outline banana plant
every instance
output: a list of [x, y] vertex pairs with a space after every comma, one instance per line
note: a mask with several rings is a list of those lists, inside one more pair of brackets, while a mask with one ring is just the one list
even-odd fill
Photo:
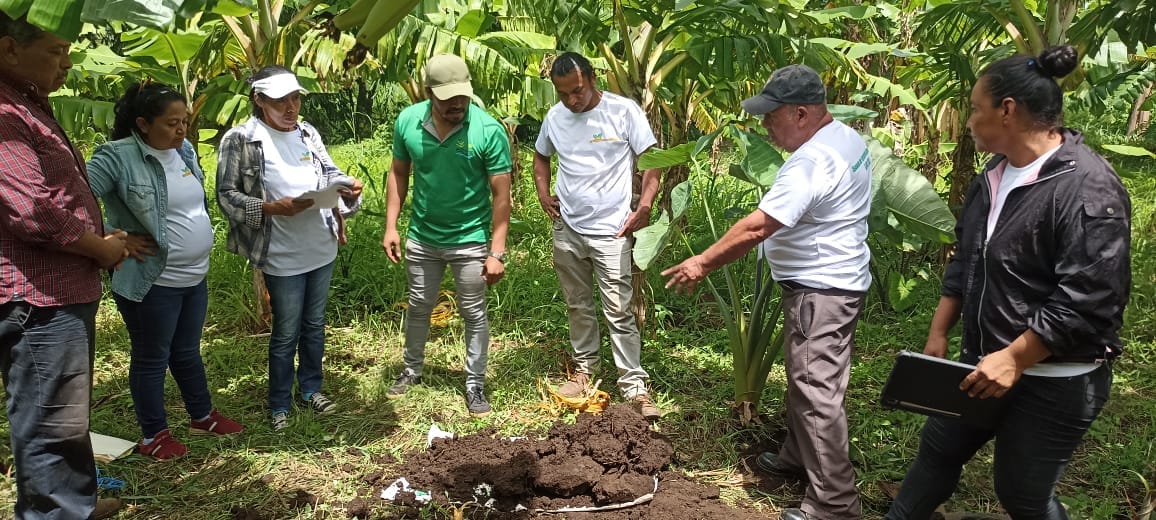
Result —
[[28, 22], [42, 29], [53, 33], [67, 40], [72, 41], [80, 34], [83, 24], [81, 20], [81, 12], [84, 6], [85, 0], [0, 0], [0, 10], [9, 16], [15, 18], [25, 16]]
[[[716, 240], [727, 230], [719, 215], [725, 215], [716, 205], [720, 180], [704, 156], [717, 139], [727, 138], [734, 144], [737, 159], [725, 170], [732, 176], [751, 186], [760, 193], [770, 187], [785, 157], [767, 142], [765, 136], [748, 131], [737, 123], [727, 123], [718, 130], [697, 140], [667, 149], [649, 151], [639, 159], [639, 168], [667, 168], [683, 164], [690, 164], [691, 178], [672, 189], [671, 212], [663, 211], [657, 222], [637, 232], [633, 259], [640, 268], [649, 269], [670, 243], [681, 240], [691, 254], [696, 253], [694, 245], [675, 223], [695, 204], [700, 208], [710, 237]], [[763, 260], [751, 252], [744, 260], [721, 268], [704, 281], [726, 326], [733, 366], [735, 410], [741, 421], [748, 423], [758, 416], [758, 407], [769, 371], [780, 354], [783, 341], [779, 322], [782, 312], [777, 286], [764, 271]], [[953, 242], [955, 220], [948, 207], [927, 180], [917, 171], [905, 165], [891, 150], [872, 138], [865, 137], [869, 144], [873, 174], [873, 198], [869, 226], [871, 235], [910, 236], [941, 243]], [[845, 119], [871, 119], [877, 114], [834, 105], [831, 110]], [[877, 274], [875, 284], [889, 284], [888, 278]]]
[[133, 25], [161, 30], [171, 29], [181, 19], [193, 18], [204, 12], [224, 12], [252, 10], [256, 7], [255, 0], [0, 0], [0, 10], [14, 18], [25, 16], [28, 22], [70, 41], [75, 41], [82, 31], [85, 23], [126, 22]]
[[323, 30], [332, 41], [339, 41], [341, 33], [356, 30], [355, 43], [348, 50], [342, 63], [345, 69], [350, 69], [362, 63], [365, 59], [366, 55], [376, 48], [377, 44], [389, 31], [394, 29], [422, 0], [356, 0], [350, 7], [337, 14]]

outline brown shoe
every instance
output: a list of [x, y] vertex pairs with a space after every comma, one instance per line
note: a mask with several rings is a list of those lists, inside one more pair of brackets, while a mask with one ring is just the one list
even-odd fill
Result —
[[119, 498], [101, 498], [96, 501], [94, 510], [90, 516], [90, 520], [102, 520], [111, 518], [117, 514], [122, 505]]
[[661, 418], [662, 414], [658, 407], [652, 401], [648, 394], [643, 393], [637, 395], [632, 399], [632, 403], [645, 419], [652, 422]]
[[590, 375], [582, 372], [575, 372], [570, 375], [569, 380], [558, 387], [556, 393], [561, 396], [567, 398], [578, 398], [587, 395], [590, 388]]

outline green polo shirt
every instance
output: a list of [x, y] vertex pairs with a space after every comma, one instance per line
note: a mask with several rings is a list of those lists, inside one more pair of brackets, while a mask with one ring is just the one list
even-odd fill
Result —
[[408, 107], [399, 114], [395, 125], [393, 155], [396, 160], [411, 162], [412, 209], [408, 230], [408, 238], [432, 247], [447, 248], [468, 244], [489, 242], [492, 221], [492, 198], [489, 181], [491, 176], [509, 174], [512, 164], [507, 134], [504, 126], [478, 106], [471, 104], [461, 126], [451, 132], [444, 141], [439, 140], [433, 128], [429, 100]]

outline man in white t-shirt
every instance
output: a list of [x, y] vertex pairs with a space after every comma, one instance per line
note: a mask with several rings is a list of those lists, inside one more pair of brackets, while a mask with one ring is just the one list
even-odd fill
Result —
[[[584, 56], [569, 52], [556, 57], [550, 75], [561, 101], [549, 109], [535, 145], [534, 174], [539, 201], [553, 223], [553, 260], [568, 309], [569, 329], [575, 367], [568, 381], [557, 389], [559, 395], [572, 398], [584, 395], [598, 369], [600, 336], [592, 291], [598, 287], [619, 376], [616, 385], [626, 400], [632, 402], [648, 420], [656, 420], [662, 415], [649, 396], [646, 385], [649, 376], [641, 366], [641, 339], [630, 304], [632, 299], [632, 233], [648, 224], [652, 204], [658, 191], [660, 170], [654, 169], [643, 171], [641, 195], [636, 208], [631, 210], [632, 184], [637, 157], [657, 143], [642, 108], [632, 100], [597, 89], [593, 68]], [[558, 176], [554, 195], [550, 194], [551, 156], [558, 156]]]
[[864, 141], [855, 131], [833, 118], [827, 110], [825, 88], [816, 71], [800, 64], [777, 69], [761, 93], [742, 102], [745, 111], [762, 117], [771, 143], [792, 153], [755, 211], [735, 224], [715, 245], [661, 273], [670, 278], [665, 286], [690, 291], [710, 272], [739, 258], [759, 244], [771, 267], [772, 276], [783, 287], [784, 331], [784, 356], [788, 379], [787, 395], [788, 435], [779, 453], [760, 453], [755, 466], [775, 477], [808, 480], [806, 495], [800, 507], [784, 510], [781, 519], [861, 519], [861, 509], [849, 455], [844, 395], [848, 383], [852, 341], [858, 316], [871, 279], [868, 269], [870, 255], [866, 240], [871, 193], [871, 161]]

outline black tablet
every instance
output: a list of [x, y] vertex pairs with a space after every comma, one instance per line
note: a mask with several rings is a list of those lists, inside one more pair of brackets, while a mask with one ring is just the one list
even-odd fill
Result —
[[966, 376], [975, 370], [976, 366], [913, 352], [904, 351], [899, 353], [890, 375], [882, 391], [881, 403], [884, 407], [900, 409], [927, 415], [958, 419], [974, 426], [995, 428], [1002, 415], [1012, 391], [1000, 398], [974, 399], [958, 387]]

